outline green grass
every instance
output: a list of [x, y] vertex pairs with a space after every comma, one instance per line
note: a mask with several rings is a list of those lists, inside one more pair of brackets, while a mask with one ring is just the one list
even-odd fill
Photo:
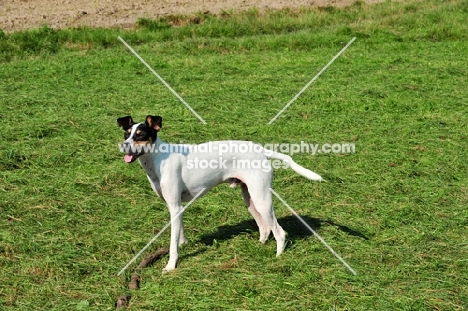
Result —
[[[274, 258], [275, 242], [259, 245], [257, 230], [243, 203], [239, 190], [221, 185], [189, 207], [184, 220], [190, 243], [182, 248], [180, 266], [173, 274], [160, 274], [168, 258], [143, 271], [141, 290], [133, 292], [129, 310], [464, 310], [468, 306], [467, 237], [468, 213], [467, 159], [468, 121], [467, 1], [424, 1], [370, 5], [359, 3], [345, 9], [328, 8], [235, 14], [174, 16], [154, 21], [141, 19], [135, 32], [115, 29], [82, 29], [54, 30], [47, 28], [7, 34], [0, 31], [0, 118], [2, 122], [0, 156], [0, 310], [112, 310], [117, 297], [127, 292], [127, 283], [135, 264], [119, 277], [115, 275], [170, 218], [166, 206], [152, 192], [141, 167], [124, 163], [116, 145], [123, 139], [115, 118], [130, 114], [138, 121], [148, 114], [162, 115], [165, 121], [160, 135], [164, 141], [198, 143], [209, 140], [240, 139], [263, 143], [318, 143], [355, 142], [357, 153], [346, 155], [294, 155], [295, 161], [322, 175], [328, 183], [313, 183], [288, 170], [276, 170], [273, 187], [359, 273], [355, 277], [276, 200], [275, 205], [278, 218], [289, 235], [288, 248], [280, 258]], [[203, 126], [116, 38], [121, 35], [209, 123]], [[355, 35], [356, 42], [270, 127], [267, 122]], [[168, 231], [153, 244], [152, 251], [169, 243]]]

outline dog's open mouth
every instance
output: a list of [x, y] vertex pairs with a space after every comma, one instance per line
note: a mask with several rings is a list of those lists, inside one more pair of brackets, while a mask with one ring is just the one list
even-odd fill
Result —
[[120, 148], [122, 149], [127, 149], [127, 150], [125, 150], [124, 161], [127, 163], [132, 163], [136, 160], [141, 156], [145, 154], [145, 151], [141, 150], [137, 150], [137, 152], [136, 152], [133, 150], [128, 150], [129, 149], [133, 149], [127, 146], [124, 148]]
[[124, 161], [127, 163], [131, 163], [135, 161], [140, 155], [126, 154], [124, 157]]

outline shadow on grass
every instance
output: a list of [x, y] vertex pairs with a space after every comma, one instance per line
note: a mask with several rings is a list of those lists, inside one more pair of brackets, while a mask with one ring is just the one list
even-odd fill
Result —
[[[200, 242], [206, 245], [213, 245], [214, 240], [227, 240], [243, 233], [250, 233], [258, 231], [258, 227], [253, 219], [249, 220], [246, 220], [234, 225], [227, 225], [219, 227], [217, 231], [213, 233], [204, 235], [201, 237]], [[313, 235], [311, 231], [305, 227], [303, 223], [295, 216], [291, 215], [283, 218], [279, 218], [278, 222], [287, 233], [287, 239], [293, 241], [303, 239]], [[362, 233], [356, 230], [350, 228], [344, 225], [341, 225], [329, 220], [323, 220], [306, 216], [300, 216], [314, 231], [318, 231], [323, 223], [335, 226], [349, 235], [359, 237], [368, 240], [368, 238]]]

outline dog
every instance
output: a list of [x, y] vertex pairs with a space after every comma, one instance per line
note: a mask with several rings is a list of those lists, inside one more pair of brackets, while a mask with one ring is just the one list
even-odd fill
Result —
[[197, 145], [171, 144], [165, 143], [157, 136], [162, 127], [162, 117], [147, 115], [145, 122], [135, 123], [130, 115], [117, 119], [117, 123], [124, 131], [124, 142], [120, 145], [121, 151], [125, 152], [124, 161], [131, 164], [137, 160], [144, 169], [152, 188], [156, 194], [164, 200], [168, 207], [172, 221], [169, 256], [169, 260], [162, 272], [169, 272], [176, 268], [178, 257], [178, 247], [187, 242], [184, 232], [182, 214], [182, 202], [186, 202], [204, 194], [217, 185], [223, 183], [229, 183], [231, 187], [241, 186], [242, 194], [245, 204], [259, 227], [260, 242], [264, 243], [272, 232], [277, 244], [276, 256], [280, 256], [285, 246], [286, 233], [278, 223], [273, 210], [271, 189], [272, 173], [269, 159], [276, 159], [282, 161], [299, 174], [311, 180], [322, 181], [322, 177], [315, 173], [295, 163], [290, 156], [269, 150], [251, 142], [243, 141], [226, 141], [210, 142]]

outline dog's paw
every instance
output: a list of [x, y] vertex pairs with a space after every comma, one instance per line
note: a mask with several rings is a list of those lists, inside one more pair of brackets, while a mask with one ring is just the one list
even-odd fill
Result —
[[260, 232], [260, 236], [259, 241], [260, 243], [265, 244], [266, 242], [269, 238], [270, 232], [270, 230], [266, 229], [264, 229]]
[[279, 257], [283, 252], [286, 247], [286, 235], [284, 232], [281, 234], [281, 238], [278, 238], [277, 243], [277, 250], [276, 257]]
[[163, 269], [162, 270], [162, 274], [166, 274], [170, 272], [175, 270], [175, 267], [170, 267], [169, 265], [167, 266]]

